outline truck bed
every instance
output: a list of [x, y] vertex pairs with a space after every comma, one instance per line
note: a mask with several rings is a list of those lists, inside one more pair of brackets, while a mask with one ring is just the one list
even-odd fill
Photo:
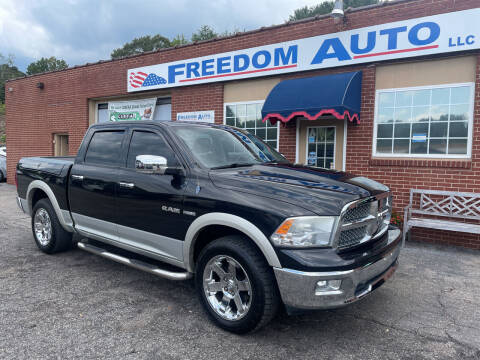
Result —
[[54, 193], [59, 205], [62, 210], [68, 210], [67, 192], [68, 182], [68, 177], [71, 169], [74, 163], [74, 157], [27, 157], [20, 160], [17, 166], [17, 173], [18, 193], [21, 198], [27, 199], [27, 193], [29, 185], [34, 181], [40, 180], [48, 184]]

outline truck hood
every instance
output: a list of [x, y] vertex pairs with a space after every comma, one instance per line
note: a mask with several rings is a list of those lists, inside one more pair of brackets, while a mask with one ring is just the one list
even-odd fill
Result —
[[386, 186], [364, 177], [359, 177], [348, 173], [300, 165], [286, 164], [260, 164], [252, 166], [210, 171], [210, 177], [216, 187], [234, 190], [283, 201], [301, 207], [319, 215], [339, 215], [344, 205], [358, 199], [375, 195], [390, 190]]

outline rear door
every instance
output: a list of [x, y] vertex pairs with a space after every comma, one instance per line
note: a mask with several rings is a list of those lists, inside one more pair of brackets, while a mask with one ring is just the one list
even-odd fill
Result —
[[166, 158], [168, 167], [184, 167], [176, 155], [172, 147], [160, 129], [141, 127], [133, 127], [129, 134], [129, 147], [125, 164], [119, 171], [119, 183], [117, 201], [117, 207], [119, 240], [127, 245], [136, 247], [148, 252], [168, 258], [181, 261], [183, 257], [183, 236], [187, 220], [191, 222], [191, 216], [183, 214], [183, 197], [186, 179], [179, 181], [171, 175], [164, 175], [140, 173], [135, 170], [135, 164], [136, 156], [143, 155], [162, 156]]
[[118, 234], [116, 227], [116, 193], [118, 181], [119, 169], [124, 159], [125, 149], [126, 129], [117, 127], [110, 129], [104, 129], [94, 132], [90, 139], [86, 138], [88, 145], [85, 151], [78, 157], [71, 171], [69, 189], [70, 206], [76, 229], [86, 236], [92, 235], [101, 239], [116, 239]]

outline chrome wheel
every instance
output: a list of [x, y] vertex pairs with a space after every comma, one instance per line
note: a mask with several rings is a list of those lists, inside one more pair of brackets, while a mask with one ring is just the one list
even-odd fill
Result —
[[43, 208], [39, 208], [36, 212], [34, 218], [34, 230], [36, 238], [42, 246], [46, 246], [50, 243], [52, 236], [52, 226], [50, 217], [47, 211]]
[[250, 308], [252, 299], [252, 289], [250, 281], [246, 272], [240, 264], [234, 259], [228, 256], [223, 255], [219, 255], [212, 258], [205, 267], [203, 275], [203, 286], [204, 292], [209, 304], [218, 316], [226, 320], [234, 321], [243, 318], [248, 312]]

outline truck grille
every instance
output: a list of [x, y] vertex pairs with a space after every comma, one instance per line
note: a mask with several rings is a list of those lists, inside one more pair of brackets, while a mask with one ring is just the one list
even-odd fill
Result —
[[356, 245], [361, 242], [361, 241], [366, 235], [367, 226], [363, 226], [362, 227], [350, 229], [351, 230], [345, 230], [341, 232], [340, 237], [338, 244], [339, 249], [340, 248], [345, 248]]
[[378, 196], [363, 200], [349, 205], [341, 216], [337, 234], [337, 247], [341, 250], [356, 246], [379, 236], [387, 230], [390, 221], [391, 211], [391, 197], [387, 192]]
[[360, 220], [366, 217], [370, 214], [370, 210], [371, 204], [369, 203], [365, 203], [367, 204], [362, 204], [357, 207], [354, 207], [346, 211], [344, 217], [343, 215], [344, 222], [351, 222], [355, 221]]

